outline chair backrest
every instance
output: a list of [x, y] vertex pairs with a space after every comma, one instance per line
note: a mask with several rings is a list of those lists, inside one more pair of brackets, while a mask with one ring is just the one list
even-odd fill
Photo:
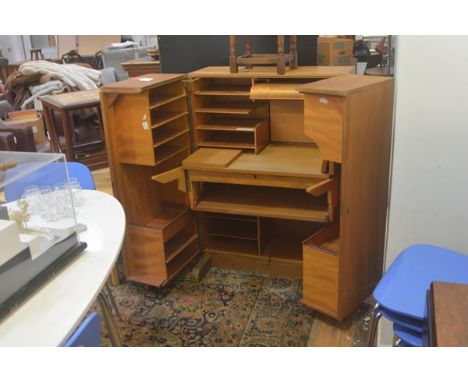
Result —
[[[64, 178], [63, 163], [55, 163], [46, 164], [47, 165], [28, 175], [8, 184], [8, 179], [14, 178], [23, 171], [29, 164], [21, 164], [6, 171], [5, 178], [7, 184], [4, 189], [5, 197], [7, 202], [19, 199], [23, 196], [25, 188], [32, 185], [40, 186], [52, 186], [57, 183], [63, 182]], [[75, 162], [68, 162], [67, 165], [68, 173], [70, 178], [77, 178], [80, 183], [82, 189], [96, 190], [95, 183], [90, 170], [83, 164]]]
[[83, 321], [78, 328], [65, 343], [64, 347], [100, 347], [100, 320], [98, 315], [95, 311], [87, 317]]

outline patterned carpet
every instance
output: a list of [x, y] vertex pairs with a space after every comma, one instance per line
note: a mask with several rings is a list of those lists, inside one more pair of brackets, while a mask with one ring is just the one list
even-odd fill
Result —
[[[166, 287], [160, 289], [131, 282], [126, 282], [117, 287], [112, 288], [123, 322], [116, 320], [122, 341], [124, 346], [307, 346], [314, 346], [318, 340], [310, 336], [318, 335], [317, 324], [322, 322], [321, 315], [302, 305], [299, 301], [301, 294], [301, 282], [298, 280], [261, 275], [253, 273], [222, 269], [212, 267], [199, 285], [191, 278], [190, 266]], [[348, 320], [352, 329], [347, 331], [349, 345], [362, 347], [367, 336], [367, 328], [369, 305], [365, 304]], [[103, 324], [102, 346], [111, 346]]]

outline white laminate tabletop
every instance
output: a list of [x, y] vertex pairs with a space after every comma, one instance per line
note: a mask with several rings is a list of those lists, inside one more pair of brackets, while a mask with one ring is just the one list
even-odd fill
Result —
[[77, 222], [86, 224], [87, 230], [80, 234], [80, 239], [88, 244], [84, 252], [80, 255], [24, 302], [15, 311], [0, 322], [0, 346], [61, 346], [79, 325], [104, 285], [118, 257], [123, 241], [125, 230], [125, 216], [121, 205], [114, 197], [99, 191], [83, 190], [82, 194], [86, 201], [85, 205], [77, 209]]

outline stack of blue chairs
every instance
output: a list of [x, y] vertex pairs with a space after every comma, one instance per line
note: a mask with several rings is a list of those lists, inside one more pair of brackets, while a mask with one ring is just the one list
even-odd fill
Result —
[[468, 283], [468, 256], [464, 254], [433, 245], [419, 244], [408, 247], [400, 254], [387, 271], [373, 292], [373, 296], [376, 302], [369, 332], [368, 346], [374, 346], [379, 318], [384, 317], [393, 323], [393, 331], [398, 340], [399, 346], [428, 346], [428, 338], [427, 293], [432, 282], [437, 281], [459, 283]]

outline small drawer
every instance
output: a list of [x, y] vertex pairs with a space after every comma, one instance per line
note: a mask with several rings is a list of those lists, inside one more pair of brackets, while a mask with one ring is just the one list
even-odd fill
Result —
[[339, 227], [336, 223], [319, 231], [307, 239], [303, 243], [303, 303], [315, 309], [324, 313], [338, 318], [338, 296], [339, 274]]
[[222, 183], [229, 184], [255, 184], [255, 175], [251, 174], [246, 174], [227, 172], [205, 171], [189, 170], [189, 176], [191, 181], [194, 182]]
[[315, 141], [324, 159], [335, 162], [342, 163], [342, 140], [344, 121], [344, 98], [337, 96], [310, 94], [305, 94], [304, 103], [304, 131], [306, 135]]

